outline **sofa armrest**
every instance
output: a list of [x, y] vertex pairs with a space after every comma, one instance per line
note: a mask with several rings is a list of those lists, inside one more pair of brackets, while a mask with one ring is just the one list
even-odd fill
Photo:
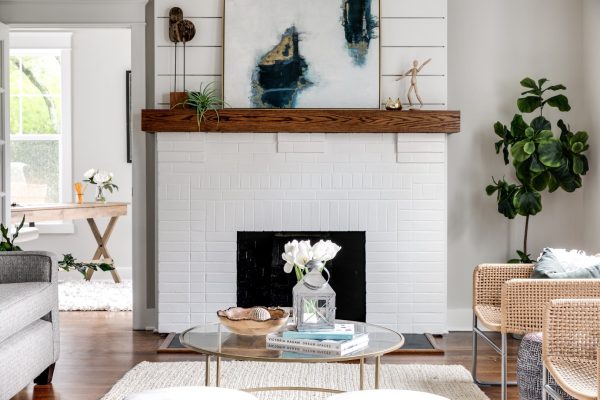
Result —
[[529, 278], [533, 270], [533, 264], [480, 264], [475, 269], [473, 275], [473, 307], [484, 304], [500, 307], [501, 303], [501, 298], [502, 284], [511, 279], [525, 278]]
[[44, 282], [48, 282], [57, 283], [58, 267], [56, 256], [52, 253], [39, 251], [19, 251], [15, 252], [0, 252], [0, 283]]
[[515, 279], [504, 283], [502, 287], [501, 318], [502, 332], [520, 334], [542, 331], [544, 311], [545, 307], [551, 300], [560, 299], [589, 299], [600, 298], [600, 279]]

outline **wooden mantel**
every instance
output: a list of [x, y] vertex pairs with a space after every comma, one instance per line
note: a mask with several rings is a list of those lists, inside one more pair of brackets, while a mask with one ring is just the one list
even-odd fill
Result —
[[[215, 112], [206, 112], [207, 122], [202, 124], [202, 132], [254, 132], [275, 133], [279, 132], [300, 133], [372, 133], [455, 133], [460, 131], [460, 111], [391, 111], [371, 109], [228, 109], [219, 110], [219, 124]], [[142, 111], [142, 130], [148, 132], [199, 132], [194, 110], [176, 109], [148, 109]]]

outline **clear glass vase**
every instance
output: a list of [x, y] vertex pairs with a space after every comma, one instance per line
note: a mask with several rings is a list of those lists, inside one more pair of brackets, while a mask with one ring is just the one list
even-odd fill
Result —
[[[328, 283], [329, 279], [329, 272], [321, 261], [310, 261], [306, 266], [308, 273], [293, 287], [293, 301], [294, 313], [296, 320], [297, 330], [301, 331], [334, 329], [335, 320], [335, 292]], [[327, 278], [323, 276], [322, 271], [326, 274]]]
[[103, 188], [101, 185], [97, 185], [96, 188], [96, 194], [95, 201], [97, 202], [104, 203], [106, 202], [106, 198], [104, 193]]

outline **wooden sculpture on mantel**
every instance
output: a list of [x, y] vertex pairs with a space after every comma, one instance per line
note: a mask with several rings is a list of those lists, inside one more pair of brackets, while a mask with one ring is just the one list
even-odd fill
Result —
[[174, 43], [175, 50], [174, 61], [175, 65], [174, 78], [174, 91], [177, 92], [177, 43], [183, 43], [183, 89], [185, 93], [186, 87], [186, 43], [192, 40], [196, 33], [195, 25], [190, 21], [183, 18], [183, 12], [181, 8], [177, 7], [172, 7], [169, 12], [169, 31], [168, 33], [170, 41]]
[[414, 59], [413, 63], [413, 67], [409, 69], [406, 73], [400, 76], [396, 81], [401, 80], [409, 76], [411, 77], [411, 83], [408, 92], [407, 96], [409, 104], [411, 107], [413, 106], [412, 97], [411, 97], [413, 90], [422, 109], [423, 105], [423, 102], [419, 94], [417, 83], [417, 77], [420, 72], [424, 66], [428, 64], [431, 60], [431, 57], [425, 61], [419, 66], [419, 61]]

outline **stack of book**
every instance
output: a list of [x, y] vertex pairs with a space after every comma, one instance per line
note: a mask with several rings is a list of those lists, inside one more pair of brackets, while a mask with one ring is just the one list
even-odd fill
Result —
[[267, 335], [266, 340], [266, 349], [279, 350], [286, 352], [303, 353], [330, 356], [343, 356], [363, 349], [368, 346], [369, 339], [367, 333], [355, 333], [354, 324], [336, 324], [334, 329], [330, 330], [310, 331], [303, 331], [289, 330], [277, 333]]

